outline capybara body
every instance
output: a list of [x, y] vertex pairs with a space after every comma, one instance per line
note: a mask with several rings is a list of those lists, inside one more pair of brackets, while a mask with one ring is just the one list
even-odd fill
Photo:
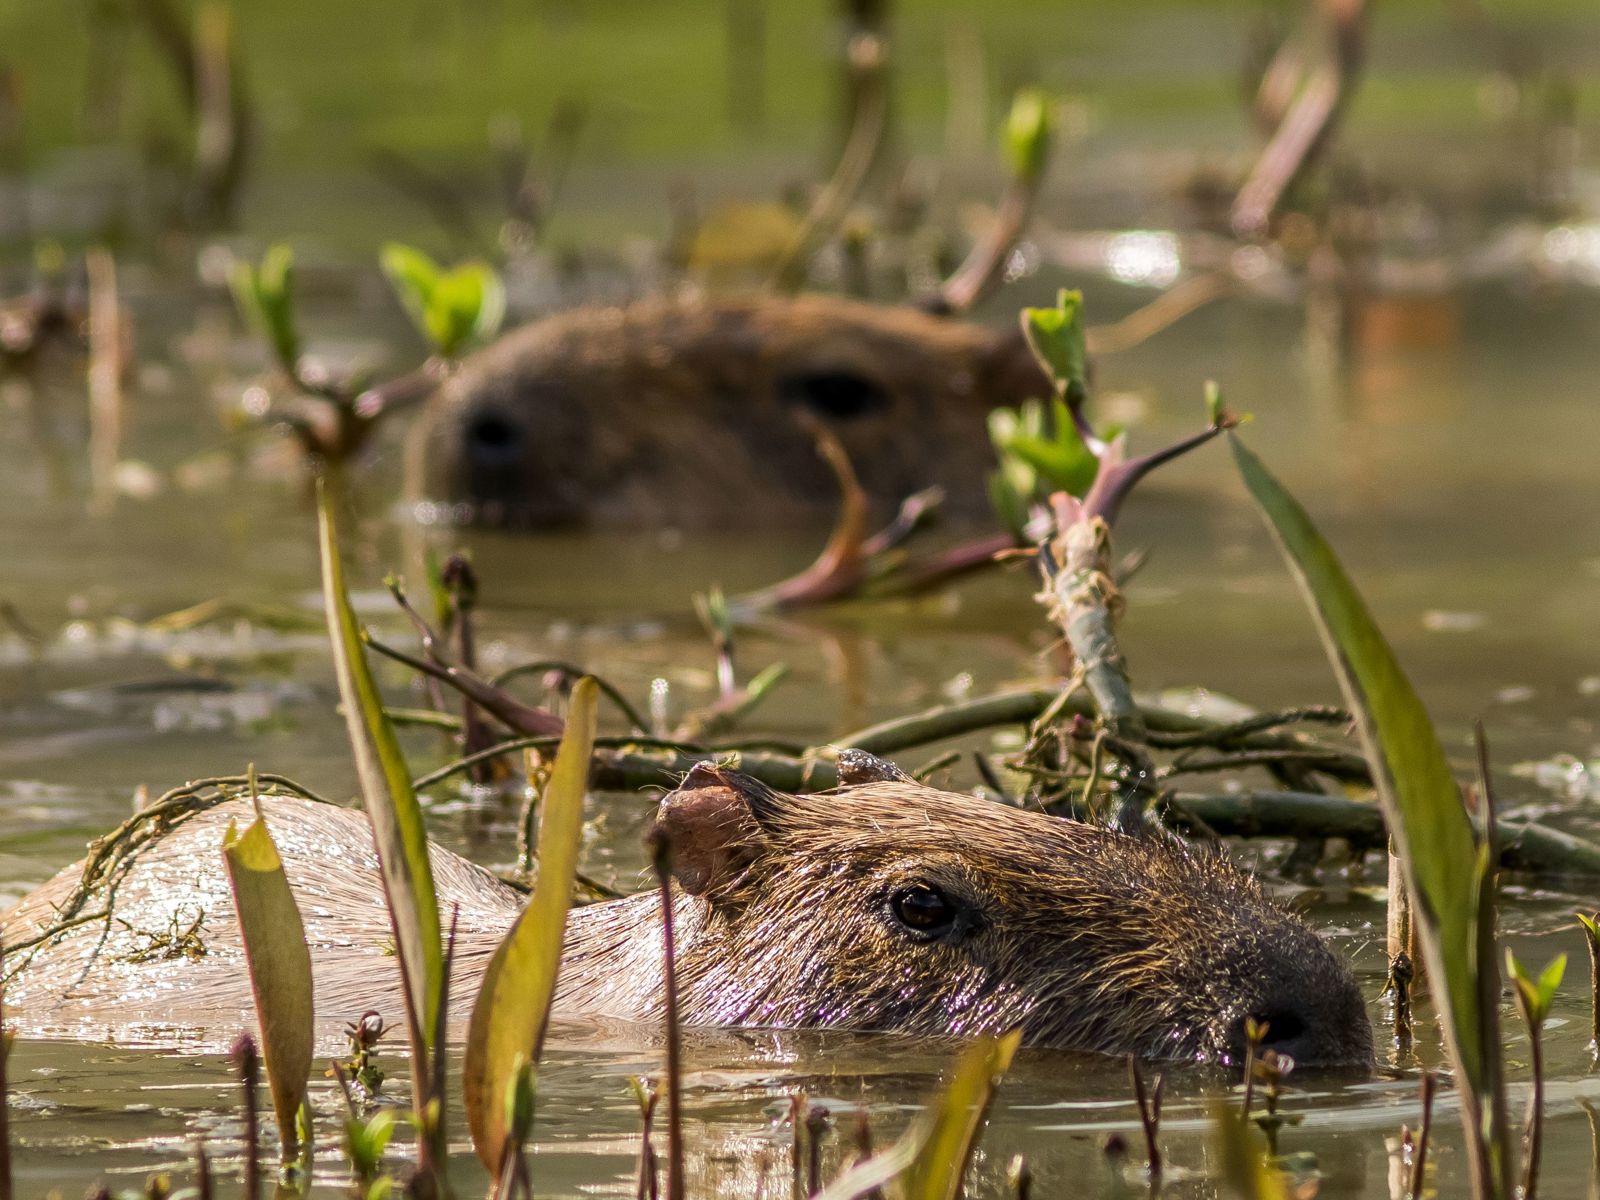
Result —
[[[658, 821], [673, 849], [680, 1014], [685, 1025], [836, 1028], [956, 1037], [1020, 1027], [1028, 1044], [1166, 1059], [1234, 1061], [1247, 1017], [1268, 1022], [1270, 1044], [1307, 1064], [1368, 1064], [1371, 1030], [1356, 983], [1328, 947], [1219, 854], [1197, 853], [1161, 836], [1133, 837], [928, 788], [888, 773], [824, 793], [789, 797], [733, 772], [702, 765], [662, 803]], [[84, 908], [111, 912], [8, 957], [7, 1013], [25, 1034], [101, 1040], [224, 1040], [253, 1024], [248, 977], [219, 848], [228, 822], [251, 820], [250, 805], [235, 800], [190, 817], [138, 850], [111, 889]], [[363, 813], [281, 796], [261, 801], [307, 927], [319, 1023], [325, 1032], [371, 1008], [398, 1019], [402, 988], [369, 829]], [[558, 1015], [659, 1020], [663, 1004], [660, 898], [653, 890], [572, 912], [556, 1003]], [[452, 997], [463, 1021], [490, 956], [522, 906], [522, 895], [459, 856], [435, 846], [432, 859], [443, 912], [458, 911]], [[72, 867], [28, 897], [0, 923], [8, 947], [31, 940], [51, 923], [80, 876]]]
[[616, 308], [579, 308], [514, 330], [468, 360], [444, 388], [416, 433], [429, 494], [465, 505], [471, 520], [497, 525], [748, 526], [786, 520], [823, 520], [837, 508], [838, 485], [816, 452], [814, 422], [828, 428], [841, 442], [865, 491], [881, 511], [932, 485], [945, 491], [946, 512], [975, 518], [986, 509], [986, 481], [995, 464], [985, 428], [989, 410], [1047, 393], [1047, 384], [1018, 332], [1001, 332], [903, 307], [877, 306], [838, 297], [807, 295], [790, 298], [654, 299]]

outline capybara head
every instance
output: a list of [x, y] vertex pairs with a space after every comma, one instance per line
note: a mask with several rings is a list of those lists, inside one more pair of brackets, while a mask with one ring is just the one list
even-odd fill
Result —
[[434, 497], [467, 504], [474, 520], [491, 524], [739, 525], [792, 517], [824, 519], [838, 507], [837, 483], [816, 452], [816, 423], [839, 438], [865, 491], [881, 511], [930, 485], [945, 490], [947, 511], [981, 513], [993, 459], [985, 430], [988, 410], [1047, 390], [1021, 339], [903, 307], [885, 308], [830, 296], [717, 301], [653, 300], [625, 307], [577, 309], [518, 329], [467, 361], [446, 387], [417, 433], [426, 490]]
[[678, 965], [685, 1012], [696, 1023], [839, 1027], [941, 1036], [992, 1033], [1020, 1027], [1028, 1044], [1166, 1059], [1232, 1062], [1241, 1059], [1248, 1017], [1267, 1024], [1265, 1045], [1308, 1065], [1363, 1065], [1372, 1062], [1371, 1030], [1361, 995], [1348, 969], [1308, 927], [1264, 897], [1260, 886], [1218, 852], [1199, 852], [1163, 835], [1135, 837], [921, 786], [890, 768], [864, 771], [858, 757], [850, 770], [862, 782], [806, 797], [781, 794], [734, 772], [701, 765], [662, 804], [658, 823], [670, 836], [678, 883], [706, 902], [701, 927], [687, 940]]

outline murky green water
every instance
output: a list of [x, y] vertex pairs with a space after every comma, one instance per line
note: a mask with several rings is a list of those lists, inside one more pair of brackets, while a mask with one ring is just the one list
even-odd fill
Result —
[[[139, 347], [124, 456], [150, 466], [157, 493], [90, 515], [82, 363], [66, 358], [0, 384], [0, 596], [44, 642], [0, 630], [0, 907], [48, 877], [128, 812], [134, 791], [259, 764], [338, 796], [354, 787], [317, 614], [314, 527], [299, 469], [271, 438], [230, 438], [217, 414], [259, 362], [222, 295], [193, 285], [194, 245], [128, 251], [122, 275]], [[1307, 355], [1298, 312], [1248, 299], [1221, 303], [1100, 368], [1101, 398], [1149, 446], [1194, 427], [1203, 379], [1222, 380], [1233, 406], [1257, 416], [1248, 433], [1340, 548], [1440, 722], [1450, 750], [1465, 757], [1473, 720], [1487, 724], [1509, 808], [1598, 835], [1593, 783], [1553, 766], [1538, 781], [1508, 770], [1519, 762], [1600, 760], [1600, 491], [1595, 482], [1600, 299], [1570, 289], [1531, 294], [1490, 286], [1462, 300], [1458, 338], [1430, 349], [1374, 349], [1340, 372]], [[825, 530], [682, 536], [456, 534], [419, 525], [398, 497], [398, 445], [390, 438], [367, 466], [353, 572], [378, 622], [402, 637], [377, 588], [384, 569], [417, 570], [424, 547], [470, 546], [483, 580], [483, 656], [492, 666], [549, 657], [581, 661], [641, 700], [659, 676], [677, 714], [712, 696], [712, 659], [688, 598], [715, 583], [733, 592], [771, 582], [808, 562]], [[328, 350], [402, 362], [415, 348], [372, 272], [350, 265], [385, 237], [414, 230], [415, 213], [359, 172], [317, 160], [314, 149], [397, 142], [447, 161], [474, 156], [484, 107], [545, 104], [578, 84], [539, 76], [493, 22], [538, 39], [621, 37], [582, 4], [523, 26], [490, 5], [466, 5], [441, 36], [455, 56], [422, 83], [450, 94], [482, 59], [495, 65], [446, 115], [378, 114], [310, 87], [339, 68], [339, 46], [377, 71], [434, 34], [420, 16], [366, 42], [341, 33], [295, 74], [262, 67], [271, 139], [247, 220], [255, 234], [318, 233], [329, 246], [304, 314]], [[1319, 644], [1222, 452], [1208, 451], [1166, 472], [1126, 513], [1119, 543], [1151, 554], [1127, 590], [1126, 648], [1142, 688], [1203, 686], [1261, 707], [1336, 699]], [[747, 730], [818, 744], [875, 720], [1031, 676], [1050, 640], [1025, 571], [995, 574], [934, 598], [864, 604], [767, 623], [740, 638], [742, 672], [782, 660], [793, 669]], [[182, 1167], [197, 1135], [221, 1152], [233, 1134], [234, 1093], [220, 1058], [111, 1047], [22, 1042], [10, 1061], [21, 1195], [74, 1194], [97, 1178], [135, 1187], [149, 1170]], [[701, 1194], [751, 1194], [763, 1165], [782, 1176], [788, 1096], [798, 1089], [836, 1109], [839, 1129], [863, 1106], [885, 1140], [935, 1083], [951, 1049], [895, 1039], [756, 1032], [696, 1034], [688, 1040], [690, 1151]], [[1111, 118], [1085, 145], [1110, 152], [1110, 128], [1177, 162], [1194, 127], [1226, 111], [1219, 67], [1183, 74], [1138, 54], [1189, 35], [1221, 52], [1237, 35], [1236, 19], [1186, 8], [1140, 18], [1132, 30], [1103, 21], [1058, 56], [1020, 52], [1045, 18], [1031, 11], [980, 19], [1000, 73], [1079, 79]], [[631, 1194], [636, 1120], [625, 1077], [658, 1069], [658, 1050], [645, 1035], [564, 1029], [542, 1074], [536, 1176], [542, 1194]], [[1123, 1065], [1089, 1058], [1025, 1052], [1001, 1092], [978, 1171], [992, 1192], [1011, 1153], [1026, 1152], [1045, 1195], [1111, 1187], [1099, 1145], [1111, 1129], [1138, 1138]], [[668, 156], [722, 165], [738, 151], [684, 114], [661, 118], [659, 96], [696, 87], [668, 70], [650, 18], [630, 8], [627, 52], [644, 100], [612, 81], [612, 141], [574, 176], [574, 228], [649, 228], [639, 196], [659, 194]], [[1546, 1038], [1551, 1084], [1545, 1194], [1580, 1195], [1590, 1180], [1588, 1002], [1571, 910], [1597, 906], [1594, 885], [1562, 891], [1517, 883], [1507, 889], [1504, 926], [1524, 962], [1566, 951], [1573, 966]], [[1417, 1061], [1406, 1059], [1369, 1078], [1296, 1077], [1283, 1149], [1315, 1154], [1326, 1197], [1387, 1196], [1397, 1128], [1416, 1119]], [[1369, 876], [1282, 887], [1356, 965], [1374, 999], [1382, 983], [1383, 900]], [[825, 81], [785, 75], [800, 50], [775, 54], [771, 123], [743, 172], [768, 181], [794, 171], [794, 147], [825, 105]], [[1368, 131], [1396, 118], [1394, 95], [1471, 96], [1470, 72], [1396, 72], [1393, 57], [1423, 39], [1415, 12], [1402, 8], [1371, 99]], [[512, 810], [447, 792], [435, 797], [435, 834], [483, 862], [512, 857]], [[1179, 1070], [1169, 1084], [1166, 1149], [1181, 1170], [1205, 1170], [1204, 1106], [1228, 1080]], [[584, 868], [631, 888], [648, 797], [601, 797], [605, 827]], [[938, 113], [940, 12], [906, 13], [908, 112], [920, 137]], [[231, 621], [159, 636], [136, 623], [212, 598], [289, 607], [311, 619], [307, 631]], [[53, 181], [71, 97], [53, 76], [37, 93], [36, 158]], [[26, 35], [81, 72], [63, 29], [22, 7], [0, 11], [0, 31]], [[1461, 1194], [1464, 1166], [1448, 1093], [1441, 1101], [1436, 1155], [1443, 1194]], [[992, 305], [993, 319], [1047, 296], [1058, 279], [1040, 274]], [[240, 22], [284, 61], [289, 37], [262, 8]], [[1107, 317], [1133, 306], [1135, 293], [1089, 280], [1091, 307]], [[773, 14], [779, 30], [826, 44], [826, 23]], [[409, 735], [414, 767], [445, 760], [436, 739]], [[1146, 220], [1099, 195], [1096, 219]], [[317, 1176], [331, 1194], [339, 1181], [330, 1144]], [[1571, 16], [1538, 8], [1523, 19], [1544, 30]], [[1433, 1029], [1419, 1030], [1420, 1062], [1438, 1062]], [[1160, 183], [1134, 175], [1125, 194], [1158, 195]], [[318, 1085], [318, 1112], [337, 1111], [328, 1085]], [[1177, 1194], [1211, 1194], [1194, 1179]]]

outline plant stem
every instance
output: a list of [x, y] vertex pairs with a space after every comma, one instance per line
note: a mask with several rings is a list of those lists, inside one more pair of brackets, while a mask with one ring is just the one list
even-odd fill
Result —
[[234, 1044], [231, 1055], [241, 1082], [243, 1101], [245, 1169], [244, 1192], [245, 1200], [259, 1200], [261, 1176], [258, 1120], [256, 1091], [259, 1080], [259, 1058], [254, 1040], [247, 1034], [241, 1034]]
[[674, 914], [671, 880], [672, 847], [669, 836], [661, 826], [653, 828], [648, 838], [652, 866], [660, 889], [662, 912], [664, 1019], [666, 1044], [667, 1138], [667, 1200], [684, 1200], [684, 1154], [682, 1136], [682, 1070], [675, 955]]
[[1532, 1076], [1529, 1103], [1526, 1119], [1525, 1148], [1520, 1200], [1536, 1200], [1537, 1185], [1542, 1149], [1543, 1102], [1543, 1066], [1541, 1021], [1521, 1003], [1519, 994], [1519, 1006], [1528, 1025], [1530, 1066]]
[[4, 947], [0, 945], [0, 1200], [14, 1200], [9, 1123], [9, 1079], [7, 1067], [11, 1043], [5, 1028], [4, 1017], [4, 1000], [5, 978], [3, 968]]
[[1431, 1132], [1433, 1105], [1438, 1078], [1432, 1071], [1424, 1070], [1421, 1079], [1421, 1096], [1422, 1110], [1420, 1127], [1414, 1144], [1414, 1157], [1407, 1195], [1413, 1200], [1421, 1200], [1424, 1186], [1426, 1161]]
[[1157, 1190], [1163, 1173], [1163, 1163], [1158, 1141], [1162, 1097], [1164, 1086], [1164, 1075], [1157, 1075], [1153, 1085], [1148, 1092], [1136, 1058], [1129, 1056], [1129, 1070], [1146, 1144], [1148, 1164], [1148, 1176], [1152, 1190]]

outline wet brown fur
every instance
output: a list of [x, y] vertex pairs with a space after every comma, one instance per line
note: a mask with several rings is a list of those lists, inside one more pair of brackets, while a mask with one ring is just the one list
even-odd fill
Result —
[[436, 402], [416, 434], [429, 493], [469, 504], [476, 519], [496, 524], [747, 525], [787, 519], [824, 518], [836, 509], [837, 489], [798, 413], [818, 418], [841, 439], [869, 496], [884, 510], [919, 489], [940, 485], [951, 512], [973, 516], [985, 511], [986, 475], [994, 466], [984, 424], [990, 408], [1044, 393], [1045, 383], [1020, 336], [921, 312], [820, 295], [652, 300], [623, 307], [578, 309], [518, 328], [467, 361]]
[[[1311, 931], [1265, 899], [1258, 886], [1219, 855], [1197, 854], [1168, 841], [1138, 839], [891, 779], [803, 797], [775, 794], [740, 776], [703, 769], [663, 803], [660, 820], [678, 848], [678, 962], [683, 1020], [688, 1025], [826, 1026], [944, 1036], [1023, 1027], [1028, 1043], [1165, 1058], [1227, 1058], [1237, 1053], [1237, 1025], [1244, 1015], [1297, 1010], [1309, 1030], [1291, 1050], [1307, 1061], [1365, 1063], [1371, 1059], [1370, 1028], [1349, 972]], [[116, 921], [80, 925], [40, 948], [8, 987], [8, 1013], [27, 1034], [90, 1038], [224, 1041], [250, 1020], [247, 978], [218, 848], [229, 819], [249, 820], [249, 806], [235, 801], [191, 818], [140, 852], [113, 896]], [[401, 991], [369, 833], [362, 813], [274, 796], [263, 801], [308, 929], [320, 1022], [325, 1031], [371, 1007], [398, 1019]], [[662, 992], [659, 896], [646, 893], [573, 911], [559, 992], [560, 1013], [644, 1020], [659, 1018]], [[461, 906], [453, 996], [463, 1021], [490, 953], [519, 910], [523, 897], [478, 867], [437, 846], [432, 856], [441, 904]], [[960, 940], [919, 940], [894, 921], [888, 898], [912, 882], [930, 883], [971, 910], [975, 922]], [[8, 946], [45, 928], [80, 876], [69, 867], [0, 921]], [[203, 907], [203, 957], [140, 958], [158, 930], [189, 921]]]

